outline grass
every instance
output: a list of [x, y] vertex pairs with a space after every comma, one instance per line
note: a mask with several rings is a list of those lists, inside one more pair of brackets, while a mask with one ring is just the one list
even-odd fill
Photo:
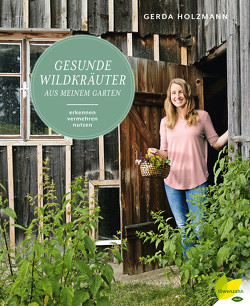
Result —
[[180, 287], [173, 287], [170, 285], [159, 286], [155, 285], [147, 284], [141, 282], [137, 282], [123, 283], [117, 282], [114, 287], [114, 290], [111, 296], [111, 304], [117, 306], [134, 306], [132, 305], [141, 306], [160, 306], [167, 305], [165, 306], [192, 305], [198, 305], [207, 306], [214, 305], [217, 300], [215, 294], [210, 296], [207, 295], [205, 289], [202, 291], [193, 290], [191, 287], [185, 287], [185, 289]]

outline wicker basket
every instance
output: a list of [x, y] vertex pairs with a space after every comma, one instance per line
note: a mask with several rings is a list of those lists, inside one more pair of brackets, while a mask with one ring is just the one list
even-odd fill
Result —
[[168, 165], [162, 165], [159, 167], [158, 167], [155, 165], [147, 162], [143, 162], [140, 164], [140, 168], [142, 177], [159, 178], [166, 178], [169, 174], [170, 170], [170, 166]]

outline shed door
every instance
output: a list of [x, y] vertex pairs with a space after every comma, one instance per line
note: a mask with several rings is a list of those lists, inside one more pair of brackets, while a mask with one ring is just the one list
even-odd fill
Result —
[[123, 273], [135, 274], [155, 268], [151, 266], [142, 265], [139, 261], [139, 257], [154, 253], [154, 248], [149, 244], [143, 244], [136, 236], [136, 231], [147, 231], [153, 228], [153, 224], [151, 221], [150, 212], [154, 211], [165, 210], [166, 217], [171, 215], [164, 189], [163, 180], [157, 179], [141, 178], [139, 168], [134, 161], [140, 157], [140, 152], [145, 154], [148, 147], [155, 147], [159, 148], [159, 129], [160, 121], [164, 116], [164, 111], [163, 106], [168, 85], [171, 79], [178, 77], [183, 78], [191, 85], [193, 93], [199, 104], [199, 108], [203, 108], [203, 80], [200, 72], [193, 67], [180, 65], [171, 63], [159, 62], [136, 58], [130, 58], [131, 65], [134, 72], [136, 87], [136, 92], [133, 105], [128, 115], [121, 124], [120, 129], [120, 150], [121, 172], [121, 200], [122, 222], [122, 237], [128, 239], [128, 251], [123, 252]]

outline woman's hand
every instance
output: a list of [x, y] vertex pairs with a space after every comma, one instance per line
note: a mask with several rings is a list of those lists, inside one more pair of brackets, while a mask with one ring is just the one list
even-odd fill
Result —
[[148, 148], [147, 152], [153, 155], [159, 155], [157, 154], [159, 150], [155, 148]]
[[164, 158], [165, 159], [169, 158], [168, 157], [168, 155], [167, 151], [163, 150], [159, 150], [156, 148], [148, 148], [148, 153], [151, 153], [149, 154], [160, 156]]

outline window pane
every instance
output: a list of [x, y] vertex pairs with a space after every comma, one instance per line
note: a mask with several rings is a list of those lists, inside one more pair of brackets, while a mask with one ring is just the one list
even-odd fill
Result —
[[103, 219], [99, 219], [98, 226], [98, 239], [102, 240], [109, 239], [114, 239], [113, 236], [117, 234], [117, 231], [120, 231], [120, 216], [119, 193], [119, 188], [109, 187], [104, 188], [98, 188], [98, 204], [101, 210], [100, 215]]
[[36, 62], [40, 56], [49, 46], [50, 45], [32, 45], [31, 43], [30, 48], [30, 72], [32, 72]]
[[105, 173], [105, 179], [119, 179], [119, 160], [118, 139], [118, 128], [115, 128], [114, 130], [104, 136], [104, 153]]
[[[30, 134], [33, 135], [52, 135], [57, 134], [57, 133], [49, 129], [42, 121], [37, 114], [31, 100], [30, 107], [30, 119], [31, 123], [30, 124]], [[35, 45], [31, 44], [30, 47], [30, 72], [32, 72], [36, 62], [40, 56], [49, 46], [50, 45]]]
[[48, 128], [41, 120], [37, 114], [34, 108], [32, 101], [31, 100], [30, 107], [30, 121], [31, 119], [30, 127], [30, 131], [31, 135], [48, 135], [49, 133]]
[[0, 73], [20, 73], [20, 45], [11, 44], [0, 44]]
[[20, 135], [20, 77], [10, 77], [0, 76], [0, 135]]

